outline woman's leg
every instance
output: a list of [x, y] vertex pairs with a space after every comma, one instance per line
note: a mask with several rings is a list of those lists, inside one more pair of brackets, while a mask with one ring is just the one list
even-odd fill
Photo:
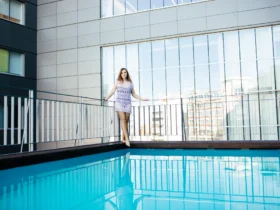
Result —
[[126, 123], [125, 113], [123, 112], [118, 112], [118, 114], [120, 121], [121, 129], [122, 129], [125, 140], [128, 140], [128, 134], [127, 130]]
[[[129, 121], [130, 113], [125, 113], [125, 123], [127, 132], [128, 134], [128, 123]], [[130, 146], [129, 138], [126, 140], [126, 144]], [[129, 135], [127, 136], [129, 137]]]

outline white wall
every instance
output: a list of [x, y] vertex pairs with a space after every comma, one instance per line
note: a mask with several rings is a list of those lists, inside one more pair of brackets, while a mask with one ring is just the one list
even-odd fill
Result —
[[203, 2], [166, 8], [108, 18], [100, 19], [100, 0], [65, 0], [61, 1], [51, 0], [38, 0], [38, 38], [37, 79], [38, 90], [44, 90], [90, 97], [100, 98], [100, 47], [103, 46], [121, 44], [128, 42], [140, 41], [179, 36], [199, 34], [265, 25], [280, 24], [280, 0], [211, 0], [207, 2]]

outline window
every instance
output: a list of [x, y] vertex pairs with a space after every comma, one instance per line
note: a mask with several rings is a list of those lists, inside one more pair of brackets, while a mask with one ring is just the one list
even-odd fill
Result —
[[0, 18], [12, 21], [13, 22], [24, 25], [25, 20], [24, 15], [25, 17], [25, 4], [18, 1], [10, 0], [0, 0]]
[[0, 73], [10, 74], [24, 76], [24, 56], [22, 53], [14, 52], [2, 49], [0, 49]]

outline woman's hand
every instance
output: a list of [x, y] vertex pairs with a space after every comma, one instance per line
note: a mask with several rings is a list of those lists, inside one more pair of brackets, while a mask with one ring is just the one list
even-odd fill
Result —
[[108, 101], [108, 98], [104, 98], [105, 101]]

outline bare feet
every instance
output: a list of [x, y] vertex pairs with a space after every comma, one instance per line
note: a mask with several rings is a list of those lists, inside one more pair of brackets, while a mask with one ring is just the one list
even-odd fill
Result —
[[127, 139], [125, 142], [126, 146], [130, 147], [130, 141]]

